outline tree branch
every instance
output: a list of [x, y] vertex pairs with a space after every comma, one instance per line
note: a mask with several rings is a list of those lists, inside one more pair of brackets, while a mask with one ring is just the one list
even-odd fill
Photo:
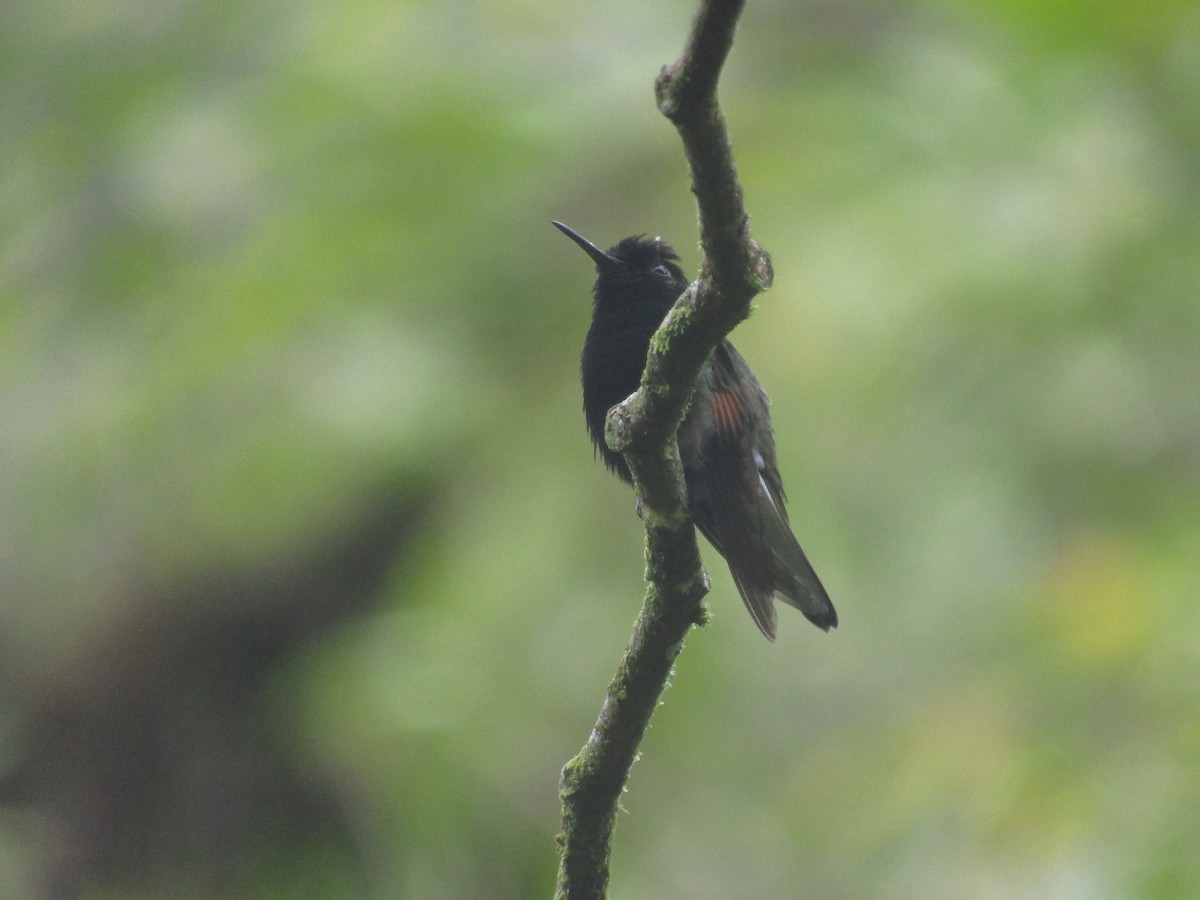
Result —
[[632, 473], [646, 531], [647, 593], [630, 641], [587, 743], [563, 769], [560, 787], [563, 820], [556, 898], [603, 898], [607, 891], [611, 839], [619, 800], [643, 735], [690, 628], [706, 622], [703, 600], [708, 588], [686, 502], [686, 493], [676, 436], [700, 369], [714, 349], [747, 314], [754, 295], [771, 284], [770, 257], [751, 239], [729, 138], [715, 93], [720, 73], [732, 43], [743, 0], [703, 0], [682, 58], [662, 70], [655, 85], [659, 109], [678, 128], [690, 167], [699, 216], [703, 259], [699, 279], [681, 296], [653, 338], [639, 390], [609, 412], [605, 435], [609, 447], [623, 453]]

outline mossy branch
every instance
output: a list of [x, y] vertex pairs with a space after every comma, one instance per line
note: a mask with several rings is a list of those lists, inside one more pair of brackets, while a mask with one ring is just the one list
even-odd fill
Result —
[[607, 891], [611, 842], [619, 800], [646, 728], [690, 628], [706, 622], [703, 600], [708, 588], [686, 502], [686, 493], [676, 436], [700, 369], [713, 350], [747, 314], [753, 297], [772, 283], [770, 258], [751, 238], [729, 138], [716, 95], [721, 70], [731, 47], [744, 0], [703, 0], [681, 59], [663, 69], [655, 84], [659, 109], [678, 128], [690, 167], [698, 208], [703, 258], [699, 279], [680, 297], [651, 342], [639, 391], [611, 410], [606, 421], [607, 445], [624, 455], [632, 474], [646, 530], [647, 592], [631, 638], [588, 741], [563, 770], [560, 788], [563, 821], [556, 898], [604, 898]]

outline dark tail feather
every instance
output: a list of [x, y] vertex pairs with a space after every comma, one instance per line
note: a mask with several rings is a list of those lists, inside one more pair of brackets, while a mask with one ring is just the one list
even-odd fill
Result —
[[802, 612], [811, 623], [826, 631], [837, 626], [838, 620], [836, 611], [819, 578], [793, 534], [785, 517], [760, 475], [758, 499], [764, 540], [772, 555], [771, 576], [772, 586], [779, 599]]
[[699, 529], [725, 559], [744, 604], [758, 628], [768, 640], [775, 641], [777, 620], [775, 598], [797, 609], [816, 626], [826, 631], [838, 624], [836, 612], [819, 579], [791, 531], [785, 515], [759, 473], [750, 474], [757, 480], [757, 491], [753, 490], [754, 482], [740, 482], [739, 475], [745, 472], [736, 456], [730, 459], [720, 459], [722, 448], [736, 454], [736, 447], [710, 448], [709, 476], [702, 498], [692, 495], [694, 520]]
[[777, 617], [774, 601], [775, 592], [750, 583], [732, 564], [730, 570], [737, 588], [750, 615], [764, 636], [773, 643], [776, 639]]
[[[772, 555], [759, 530], [749, 493], [736, 479], [741, 470], [735, 445], [713, 447], [710, 477], [707, 482], [709, 503], [693, 511], [696, 523], [702, 532], [725, 559], [740, 595], [751, 617], [764, 636], [772, 642], [776, 637], [777, 616], [774, 601], [777, 590], [770, 573], [773, 568]], [[732, 458], [718, 459], [721, 451], [730, 453]]]

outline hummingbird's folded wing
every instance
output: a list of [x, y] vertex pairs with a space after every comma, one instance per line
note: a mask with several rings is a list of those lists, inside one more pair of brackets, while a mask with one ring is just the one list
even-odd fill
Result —
[[784, 505], [782, 487], [775, 462], [767, 399], [746, 363], [728, 341], [719, 346], [704, 371], [680, 438], [694, 445], [685, 462], [693, 518], [698, 528], [725, 558], [748, 611], [764, 635], [773, 641], [776, 633], [775, 597], [800, 610], [812, 623], [825, 630], [837, 625], [836, 612], [823, 586], [791, 531]]

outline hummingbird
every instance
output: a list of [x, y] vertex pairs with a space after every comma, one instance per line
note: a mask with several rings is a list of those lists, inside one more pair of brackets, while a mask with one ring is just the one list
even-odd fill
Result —
[[[689, 407], [677, 432], [690, 514], [697, 528], [728, 563], [735, 584], [755, 624], [769, 641], [776, 638], [776, 598], [797, 609], [817, 627], [827, 631], [838, 624], [835, 608], [790, 528], [769, 413], [769, 399], [745, 360], [727, 340], [718, 345], [700, 370]], [[561, 221], [552, 223], [587, 253], [596, 265], [593, 312], [581, 357], [583, 407], [589, 435], [606, 466], [627, 484], [633, 480], [623, 456], [607, 447], [604, 437], [606, 413], [638, 389], [652, 336], [688, 283], [673, 249], [660, 239], [636, 234], [603, 251]]]

